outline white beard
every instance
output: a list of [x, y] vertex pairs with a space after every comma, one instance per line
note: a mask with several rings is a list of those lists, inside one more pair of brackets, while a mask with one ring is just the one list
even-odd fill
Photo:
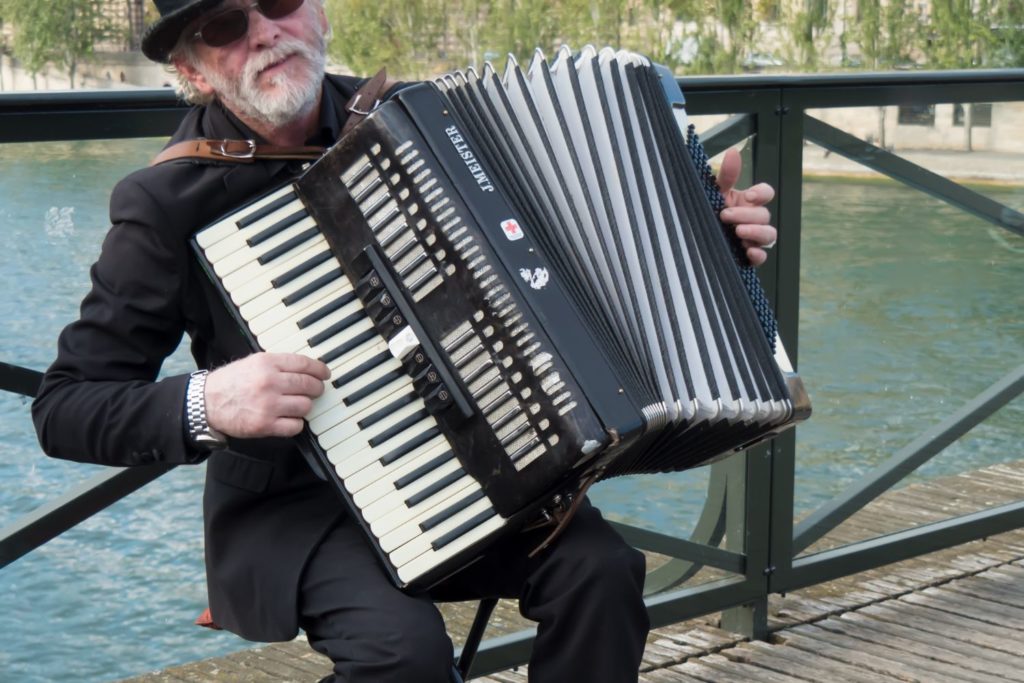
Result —
[[[214, 68], [203, 75], [227, 107], [244, 118], [276, 129], [308, 113], [317, 102], [325, 69], [326, 40], [320, 35], [315, 46], [311, 46], [297, 39], [284, 39], [272, 49], [258, 55], [249, 61], [237, 80], [228, 78]], [[266, 83], [275, 89], [270, 92], [263, 91], [256, 82], [261, 70], [291, 55], [296, 55], [302, 59], [303, 70], [298, 78], [290, 79], [283, 74], [276, 75]]]

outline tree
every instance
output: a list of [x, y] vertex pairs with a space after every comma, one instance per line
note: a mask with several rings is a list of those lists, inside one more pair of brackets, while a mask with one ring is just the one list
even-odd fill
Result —
[[43, 3], [36, 0], [0, 0], [0, 13], [9, 20], [13, 27], [14, 38], [12, 48], [13, 53], [34, 77], [50, 62], [57, 64], [66, 69], [73, 89], [79, 65], [93, 55], [95, 44], [109, 37], [113, 31], [111, 23], [97, 0], [49, 0]]
[[[928, 60], [929, 68], [947, 69], [979, 67], [985, 63], [994, 42], [993, 25], [993, 8], [990, 0], [932, 0], [930, 22], [924, 27], [925, 35], [921, 47]], [[972, 150], [972, 133], [973, 103], [966, 103], [964, 107], [964, 146], [967, 151]]]
[[1001, 0], [996, 3], [992, 12], [993, 17], [991, 50], [987, 63], [992, 66], [1003, 67], [1019, 67], [1024, 66], [1024, 0]]

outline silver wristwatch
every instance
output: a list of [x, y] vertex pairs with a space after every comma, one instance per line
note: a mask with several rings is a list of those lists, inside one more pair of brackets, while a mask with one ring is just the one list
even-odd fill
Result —
[[188, 383], [186, 395], [186, 423], [188, 431], [188, 437], [192, 445], [201, 450], [213, 450], [225, 447], [227, 443], [227, 436], [209, 426], [207, 419], [205, 389], [208, 370], [199, 370], [192, 373]]

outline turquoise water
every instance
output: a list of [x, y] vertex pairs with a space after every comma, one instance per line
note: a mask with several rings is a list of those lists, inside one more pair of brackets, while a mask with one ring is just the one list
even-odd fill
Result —
[[[807, 181], [805, 191], [801, 285], [800, 368], [814, 403], [815, 417], [798, 431], [796, 505], [798, 512], [811, 510], [1024, 360], [1024, 314], [1020, 308], [1024, 273], [1024, 239], [997, 229], [924, 196], [887, 183]], [[241, 639], [196, 628], [190, 623], [206, 605], [200, 513], [202, 467], [178, 469], [0, 572], [0, 681], [40, 683], [62, 677], [85, 681], [107, 681], [244, 647]], [[115, 181], [144, 162], [159, 148], [159, 141], [119, 142], [117, 155], [98, 142], [0, 146], [0, 234], [4, 239], [0, 265], [0, 287], [9, 294], [0, 301], [0, 361], [41, 369], [52, 359], [56, 334], [75, 314], [106, 227], [106, 197]], [[32, 432], [27, 400], [0, 392], [0, 528], [100, 470], [42, 457]], [[636, 477], [599, 485], [593, 495], [610, 516], [681, 534], [690, 529], [702, 503], [707, 469], [676, 476]], [[1019, 458], [1024, 427], [1024, 403], [1019, 398], [926, 466], [918, 476], [936, 476]], [[984, 192], [1018, 209], [1024, 205], [1024, 188], [986, 188]], [[168, 362], [167, 373], [188, 370], [191, 360], [181, 352]]]

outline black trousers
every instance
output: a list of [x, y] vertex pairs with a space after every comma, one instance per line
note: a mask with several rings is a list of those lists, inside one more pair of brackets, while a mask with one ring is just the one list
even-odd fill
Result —
[[549, 530], [513, 535], [501, 541], [482, 559], [439, 585], [429, 595], [411, 596], [396, 589], [384, 573], [368, 544], [352, 520], [345, 520], [329, 534], [308, 563], [301, 588], [300, 622], [313, 648], [333, 659], [335, 673], [324, 681], [395, 683], [449, 683], [454, 650], [434, 601], [472, 600], [487, 597], [517, 598], [522, 616], [538, 622], [538, 632], [529, 665], [530, 681], [553, 682], [623, 683], [636, 680], [649, 624], [642, 598], [645, 564], [643, 555], [626, 544], [589, 503], [584, 503], [558, 541], [533, 559], [527, 556]]

